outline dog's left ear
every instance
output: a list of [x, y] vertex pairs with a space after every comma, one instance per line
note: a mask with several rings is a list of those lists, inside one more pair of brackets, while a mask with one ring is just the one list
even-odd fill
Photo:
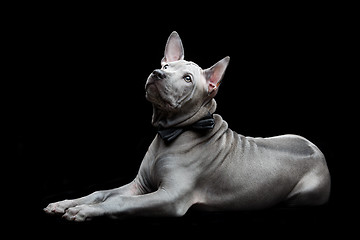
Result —
[[173, 31], [169, 37], [166, 44], [163, 60], [162, 58], [161, 63], [163, 65], [166, 63], [176, 61], [185, 59], [184, 58], [184, 51], [181, 39], [176, 31]]
[[208, 95], [213, 97], [217, 94], [218, 88], [220, 84], [230, 60], [230, 59], [229, 55], [221, 60], [211, 67], [209, 68], [204, 70], [205, 77], [208, 85]]

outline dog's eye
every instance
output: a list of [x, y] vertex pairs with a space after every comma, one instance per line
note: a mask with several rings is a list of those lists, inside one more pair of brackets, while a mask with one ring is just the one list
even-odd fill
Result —
[[169, 66], [170, 65], [166, 64], [163, 66], [163, 69], [167, 69]]
[[191, 76], [190, 75], [186, 75], [182, 78], [186, 81], [185, 82], [189, 83], [192, 82]]

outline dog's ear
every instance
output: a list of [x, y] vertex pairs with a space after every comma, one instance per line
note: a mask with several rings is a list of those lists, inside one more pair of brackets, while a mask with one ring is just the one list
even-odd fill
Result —
[[163, 65], [168, 62], [171, 62], [184, 59], [184, 51], [181, 39], [176, 31], [173, 31], [169, 37], [166, 44], [163, 60], [162, 58], [161, 63]]
[[217, 94], [218, 88], [220, 84], [230, 60], [230, 56], [227, 56], [209, 68], [204, 70], [205, 76], [208, 86], [208, 95], [213, 97]]

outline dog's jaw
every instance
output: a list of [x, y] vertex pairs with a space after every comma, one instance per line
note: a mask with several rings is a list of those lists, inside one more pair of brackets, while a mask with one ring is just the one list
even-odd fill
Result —
[[153, 103], [153, 108], [152, 125], [155, 127], [169, 128], [170, 127], [182, 127], [190, 125], [199, 120], [208, 114], [208, 113], [213, 114], [216, 110], [217, 105], [215, 99], [208, 99], [208, 101], [204, 102], [202, 105], [185, 115], [181, 111], [169, 112], [165, 111], [159, 108]]

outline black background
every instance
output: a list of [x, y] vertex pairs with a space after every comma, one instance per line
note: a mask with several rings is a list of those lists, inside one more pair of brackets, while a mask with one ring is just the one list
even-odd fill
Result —
[[[15, 126], [11, 132], [15, 155], [16, 182], [10, 188], [16, 193], [12, 199], [20, 211], [13, 223], [36, 223], [30, 230], [47, 237], [48, 232], [64, 235], [89, 233], [143, 234], [156, 235], [167, 229], [180, 233], [241, 234], [245, 232], [255, 234], [282, 233], [286, 230], [307, 235], [339, 232], [345, 235], [352, 227], [343, 207], [349, 193], [343, 183], [346, 175], [341, 157], [342, 149], [339, 142], [347, 125], [341, 122], [346, 114], [342, 99], [345, 78], [341, 69], [343, 45], [346, 32], [340, 19], [342, 12], [336, 6], [316, 5], [278, 5], [230, 6], [218, 3], [196, 9], [189, 3], [175, 6], [143, 6], [139, 13], [139, 6], [54, 6], [17, 6], [6, 20], [9, 57], [6, 66], [10, 73], [9, 81], [14, 91], [11, 97], [11, 122]], [[325, 154], [332, 178], [332, 191], [329, 203], [322, 207], [297, 209], [273, 209], [257, 212], [202, 213], [191, 210], [181, 219], [142, 218], [114, 221], [100, 220], [83, 224], [68, 223], [59, 218], [46, 216], [41, 210], [50, 202], [82, 196], [97, 190], [112, 188], [130, 182], [135, 176], [142, 159], [156, 133], [151, 125], [152, 105], [145, 100], [144, 84], [151, 71], [159, 67], [167, 38], [176, 29], [184, 43], [185, 57], [206, 69], [227, 55], [232, 58], [216, 98], [218, 105], [217, 112], [228, 122], [231, 129], [245, 136], [267, 137], [289, 133], [302, 135], [317, 145]]]

